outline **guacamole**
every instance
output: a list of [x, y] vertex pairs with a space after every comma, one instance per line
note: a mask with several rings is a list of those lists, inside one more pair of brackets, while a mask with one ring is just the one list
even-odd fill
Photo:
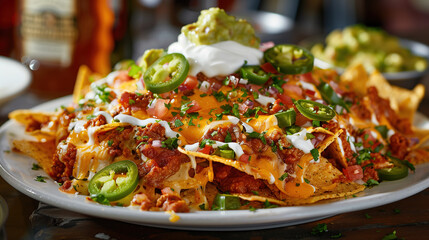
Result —
[[318, 44], [314, 46], [311, 50], [315, 57], [339, 67], [345, 68], [351, 65], [362, 64], [369, 73], [376, 69], [382, 72], [423, 71], [427, 68], [427, 61], [425, 58], [413, 55], [409, 50], [402, 47], [399, 42], [398, 38], [391, 35], [380, 29], [371, 28], [361, 25], [353, 25], [342, 30], [336, 30], [330, 33], [326, 39], [326, 45]]
[[184, 26], [181, 31], [191, 42], [197, 45], [208, 45], [223, 41], [231, 40], [250, 47], [259, 48], [260, 40], [255, 36], [255, 32], [251, 25], [246, 20], [240, 19], [236, 19], [235, 17], [227, 15], [224, 10], [217, 8], [211, 8], [203, 11], [202, 10], [197, 22]]
[[144, 72], [150, 66], [158, 59], [163, 55], [165, 54], [165, 53], [164, 49], [149, 49], [144, 52], [143, 56], [139, 59], [138, 64], [142, 69]]

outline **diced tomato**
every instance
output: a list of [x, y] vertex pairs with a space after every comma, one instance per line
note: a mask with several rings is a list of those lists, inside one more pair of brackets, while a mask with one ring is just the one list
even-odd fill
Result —
[[296, 118], [295, 125], [300, 126], [302, 126], [311, 121], [311, 120], [303, 115], [295, 108], [296, 116]]
[[197, 87], [199, 82], [198, 81], [196, 77], [194, 76], [188, 76], [183, 83], [183, 85], [187, 88], [185, 89], [191, 90]]
[[351, 181], [359, 180], [363, 178], [363, 170], [361, 166], [359, 165], [351, 165], [353, 166], [349, 166], [343, 169], [343, 172], [347, 179]]
[[314, 79], [311, 72], [307, 72], [309, 73], [300, 74], [299, 77], [299, 79], [305, 82], [312, 83], [318, 85], [319, 83], [320, 82], [315, 79]]
[[250, 158], [251, 156], [247, 154], [243, 154], [239, 157], [238, 161], [245, 163], [249, 163]]
[[156, 102], [150, 105], [151, 106], [147, 108], [147, 113], [150, 115], [155, 117], [159, 119], [163, 119], [167, 117], [169, 112], [168, 108], [164, 105], [167, 104], [168, 104], [170, 100], [164, 99], [155, 99]]
[[191, 103], [189, 103], [190, 108], [185, 112], [189, 113], [196, 112], [201, 109], [201, 108], [197, 101], [193, 100], [192, 99]]
[[209, 145], [205, 145], [204, 148], [203, 148], [199, 150], [198, 151], [204, 154], [210, 154], [212, 148], [213, 147]]
[[259, 93], [259, 90], [263, 87], [255, 84], [249, 84], [248, 83], [247, 88], [253, 90], [251, 91]]
[[279, 94], [278, 97], [284, 105], [285, 105], [289, 108], [293, 107], [293, 103], [292, 98], [284, 94]]
[[267, 62], [263, 64], [260, 67], [266, 72], [275, 74], [279, 74], [278, 72], [271, 63]]
[[304, 91], [306, 95], [314, 96], [315, 95], [315, 91], [309, 90], [310, 89], [305, 89], [305, 91]]
[[114, 78], [114, 82], [113, 84], [115, 88], [120, 86], [122, 83], [132, 80], [132, 78], [128, 75], [128, 71], [126, 70], [122, 70], [124, 71], [119, 71], [118, 75]]
[[303, 98], [302, 94], [303, 92], [301, 88], [301, 87], [298, 86], [293, 84], [287, 83], [286, 83], [282, 85], [283, 91], [284, 89], [284, 94], [285, 94], [291, 97], [292, 98], [297, 99], [301, 99]]

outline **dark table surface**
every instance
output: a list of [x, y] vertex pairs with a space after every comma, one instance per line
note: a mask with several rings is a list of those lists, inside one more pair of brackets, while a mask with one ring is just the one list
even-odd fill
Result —
[[[44, 204], [30, 198], [16, 190], [0, 178], [0, 195], [6, 200], [9, 210], [9, 215], [1, 233], [0, 238], [6, 239], [250, 239], [254, 240], [265, 239], [331, 239], [339, 236], [343, 239], [383, 239], [383, 237], [396, 231], [396, 235], [400, 238], [408, 239], [429, 239], [429, 188], [415, 195], [393, 203], [374, 208], [342, 214], [314, 222], [285, 227], [263, 230], [228, 232], [215, 232], [174, 230], [142, 226], [116, 221], [91, 217], [71, 212]], [[15, 109], [32, 107], [50, 99], [42, 98], [28, 91], [27, 91], [18, 97], [0, 107], [0, 125], [7, 121], [7, 114]], [[429, 96], [425, 96], [418, 111], [429, 117]], [[329, 231], [319, 235], [313, 235], [312, 230], [319, 224], [326, 224]], [[426, 76], [422, 81], [428, 90], [429, 82], [429, 76]]]

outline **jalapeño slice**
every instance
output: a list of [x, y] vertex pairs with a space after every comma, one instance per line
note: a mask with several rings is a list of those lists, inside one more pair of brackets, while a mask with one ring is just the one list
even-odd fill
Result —
[[232, 210], [237, 209], [241, 207], [241, 205], [239, 197], [227, 194], [217, 194], [213, 202], [213, 209], [222, 210]]
[[240, 69], [241, 74], [243, 78], [248, 79], [249, 82], [258, 85], [262, 85], [266, 83], [269, 78], [269, 75], [258, 66], [245, 66]]
[[179, 85], [183, 83], [187, 76], [189, 71], [189, 63], [183, 55], [179, 53], [173, 53], [171, 54], [165, 55], [160, 58], [151, 65], [145, 72], [143, 77], [146, 88], [154, 93], [164, 93], [176, 89]]
[[404, 164], [400, 161], [402, 160], [390, 158], [390, 162], [394, 164], [393, 168], [389, 168], [377, 169], [378, 175], [380, 179], [385, 180], [391, 181], [400, 179], [404, 178], [408, 176], [408, 167]]
[[321, 121], [327, 121], [332, 119], [335, 115], [335, 111], [331, 108], [330, 107], [320, 103], [309, 100], [308, 100], [300, 99], [302, 100], [297, 100], [295, 103], [296, 108], [299, 110], [301, 114], [308, 118], [312, 120]]
[[337, 94], [329, 84], [324, 82], [321, 82], [319, 86], [317, 88], [319, 91], [323, 99], [328, 103], [334, 105], [338, 105], [344, 108], [348, 112], [350, 112], [350, 110], [348, 106], [344, 101], [344, 100], [337, 95]]
[[278, 72], [286, 74], [301, 74], [309, 72], [313, 69], [314, 56], [310, 52], [304, 48], [294, 45], [290, 45], [284, 44], [282, 45], [277, 45], [269, 49], [264, 52], [264, 59], [271, 64], [276, 68]]
[[273, 115], [275, 115], [277, 119], [278, 125], [281, 128], [289, 127], [291, 126], [295, 123], [296, 119], [296, 113], [294, 109], [288, 109], [287, 111], [283, 112], [279, 112], [275, 114]]
[[103, 195], [107, 200], [112, 201], [116, 201], [125, 197], [134, 191], [137, 185], [138, 181], [138, 169], [135, 163], [129, 160], [122, 161], [116, 162], [104, 168], [95, 174], [91, 180], [90, 180], [88, 188], [89, 192], [92, 196]]

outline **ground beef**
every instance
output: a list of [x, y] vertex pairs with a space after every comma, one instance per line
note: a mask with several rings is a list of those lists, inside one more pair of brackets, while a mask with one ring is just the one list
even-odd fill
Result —
[[237, 142], [240, 137], [240, 134], [237, 126], [235, 125], [231, 125], [227, 126], [219, 126], [215, 128], [208, 130], [204, 136], [203, 135], [203, 139], [212, 139], [210, 140], [225, 142], [225, 138], [229, 135], [231, 138], [230, 140], [233, 142]]
[[228, 166], [218, 163], [213, 163], [214, 175], [214, 182], [218, 187], [221, 191], [225, 192], [236, 193], [242, 193], [240, 194], [248, 193], [252, 194], [252, 191], [257, 192], [262, 190], [266, 188], [266, 186], [263, 180], [257, 179], [232, 167]]
[[[163, 126], [161, 124], [157, 123], [151, 123], [146, 126], [147, 127], [142, 128], [138, 128], [136, 131], [136, 136], [138, 136], [142, 137], [144, 141], [151, 142], [151, 140], [158, 140], [163, 141], [167, 139], [167, 138], [165, 135], [165, 130]], [[137, 142], [138, 145], [141, 142]]]
[[74, 164], [76, 160], [76, 155], [77, 151], [75, 146], [73, 144], [69, 143], [68, 142], [65, 152], [64, 149], [64, 145], [67, 143], [60, 143], [57, 148], [57, 151], [54, 156], [53, 161], [52, 171], [52, 175], [51, 177], [55, 180], [59, 182], [63, 182], [72, 178], [72, 175]]
[[409, 141], [406, 137], [399, 133], [396, 133], [392, 135], [389, 140], [390, 142], [389, 148], [393, 156], [394, 156], [400, 159], [404, 159], [404, 158], [408, 152]]
[[125, 113], [129, 113], [133, 111], [145, 110], [149, 104], [152, 98], [152, 94], [143, 94], [145, 95], [127, 92], [124, 92], [121, 96], [119, 100], [119, 102], [122, 106]]
[[164, 180], [169, 177], [173, 175], [180, 169], [180, 165], [185, 162], [189, 161], [188, 156], [181, 153], [177, 149], [172, 150], [160, 147], [153, 147], [151, 143], [139, 145], [138, 152], [147, 157], [149, 160], [143, 162], [139, 167], [139, 173], [140, 177], [144, 177], [146, 182], [150, 185], [155, 187], [159, 187]]

